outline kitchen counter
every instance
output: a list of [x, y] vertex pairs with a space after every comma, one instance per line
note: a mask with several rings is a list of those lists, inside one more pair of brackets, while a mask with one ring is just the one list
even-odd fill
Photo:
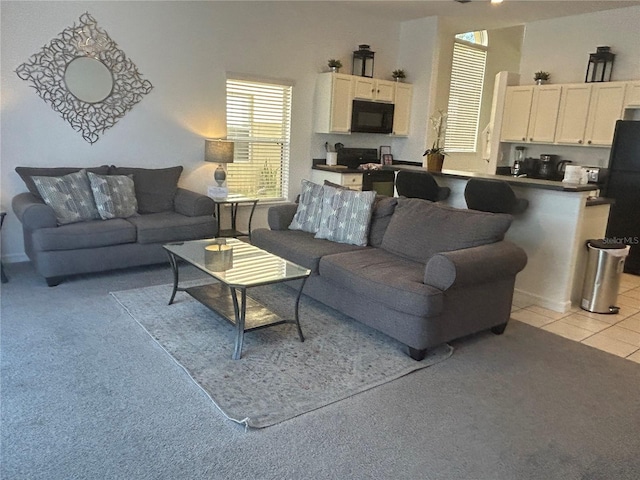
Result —
[[341, 165], [331, 166], [324, 164], [314, 164], [311, 169], [325, 171], [337, 173], [363, 173], [363, 170], [351, 168]]
[[[597, 190], [599, 187], [595, 184], [585, 184], [587, 185], [565, 183], [560, 181], [538, 179], [525, 177], [517, 177], [482, 173], [451, 170], [443, 170], [440, 172], [428, 172], [437, 177], [445, 177], [461, 179], [477, 178], [495, 180], [503, 180], [513, 186], [528, 188], [533, 188], [559, 191], [574, 192], [587, 192]], [[419, 166], [399, 165], [384, 166], [383, 169], [415, 171], [426, 171], [423, 167]]]

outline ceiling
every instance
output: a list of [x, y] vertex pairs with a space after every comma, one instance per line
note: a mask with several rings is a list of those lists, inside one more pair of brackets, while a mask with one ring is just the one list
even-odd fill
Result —
[[343, 8], [357, 12], [362, 15], [370, 15], [397, 21], [404, 21], [433, 16], [445, 17], [455, 22], [464, 31], [509, 27], [540, 20], [640, 5], [640, 0], [602, 0], [598, 1], [584, 0], [504, 0], [502, 4], [493, 5], [487, 0], [472, 0], [467, 3], [460, 3], [454, 0], [429, 0], [415, 1], [393, 0], [375, 0], [371, 1], [341, 1], [325, 2], [339, 4]]

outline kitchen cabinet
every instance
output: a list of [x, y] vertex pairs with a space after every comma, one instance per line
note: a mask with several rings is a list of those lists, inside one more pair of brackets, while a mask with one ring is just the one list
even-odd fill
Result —
[[625, 92], [626, 84], [621, 82], [619, 83], [602, 83], [593, 85], [585, 134], [585, 140], [588, 145], [596, 145], [609, 146], [612, 144], [616, 121], [623, 118], [623, 105], [625, 97]]
[[325, 180], [333, 183], [338, 184], [353, 190], [362, 190], [363, 177], [363, 173], [345, 173], [312, 169], [311, 174], [311, 182], [322, 185]]
[[626, 82], [607, 82], [586, 84], [564, 85], [561, 101], [555, 142], [563, 144], [605, 146], [611, 146], [616, 121], [622, 119]]
[[502, 129], [500, 139], [504, 142], [522, 142], [526, 141], [527, 137], [529, 121], [533, 96], [533, 86], [520, 86], [518, 87], [508, 87], [505, 96], [505, 105], [503, 115]]
[[409, 136], [411, 109], [412, 93], [413, 89], [412, 85], [396, 82], [395, 87], [395, 92], [394, 96], [395, 100], [393, 130], [393, 135], [400, 136]]
[[555, 138], [555, 132], [561, 95], [561, 85], [544, 85], [534, 87], [533, 91], [532, 104], [527, 132], [527, 138], [529, 142], [540, 143], [552, 143]]
[[586, 128], [591, 90], [591, 84], [574, 84], [569, 85], [564, 85], [561, 97], [555, 140], [558, 143], [562, 143], [580, 145], [584, 143], [584, 136]]
[[353, 81], [354, 87], [353, 94], [353, 98], [358, 99], [394, 103], [395, 82], [370, 78], [366, 77], [353, 76]]
[[624, 108], [640, 108], [640, 82], [628, 82], [626, 87], [624, 104]]
[[344, 74], [334, 73], [325, 73], [319, 75], [317, 84], [316, 95], [316, 116], [315, 131], [318, 133], [350, 133], [351, 121], [352, 95], [352, 84], [353, 76]]

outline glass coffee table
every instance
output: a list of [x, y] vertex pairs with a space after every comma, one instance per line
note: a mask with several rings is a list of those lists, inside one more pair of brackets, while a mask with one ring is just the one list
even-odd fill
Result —
[[[170, 243], [162, 246], [168, 253], [173, 274], [173, 289], [168, 305], [173, 303], [177, 290], [185, 292], [236, 326], [235, 348], [232, 357], [235, 361], [241, 358], [245, 332], [285, 323], [294, 323], [297, 327], [300, 342], [305, 342], [299, 320], [299, 302], [306, 280], [310, 274], [310, 270], [244, 242], [233, 238], [210, 239]], [[295, 310], [294, 319], [283, 319], [247, 295], [248, 288], [290, 281], [298, 279], [302, 280], [295, 302]], [[178, 259], [184, 260], [218, 281], [217, 283], [185, 288], [179, 287], [179, 268]]]

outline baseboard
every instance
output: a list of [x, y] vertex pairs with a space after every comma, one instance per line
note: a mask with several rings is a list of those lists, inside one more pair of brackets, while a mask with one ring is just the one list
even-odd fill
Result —
[[554, 311], [561, 313], [567, 313], [572, 307], [571, 301], [565, 302], [553, 300], [516, 289], [514, 291], [514, 305], [535, 305]]

